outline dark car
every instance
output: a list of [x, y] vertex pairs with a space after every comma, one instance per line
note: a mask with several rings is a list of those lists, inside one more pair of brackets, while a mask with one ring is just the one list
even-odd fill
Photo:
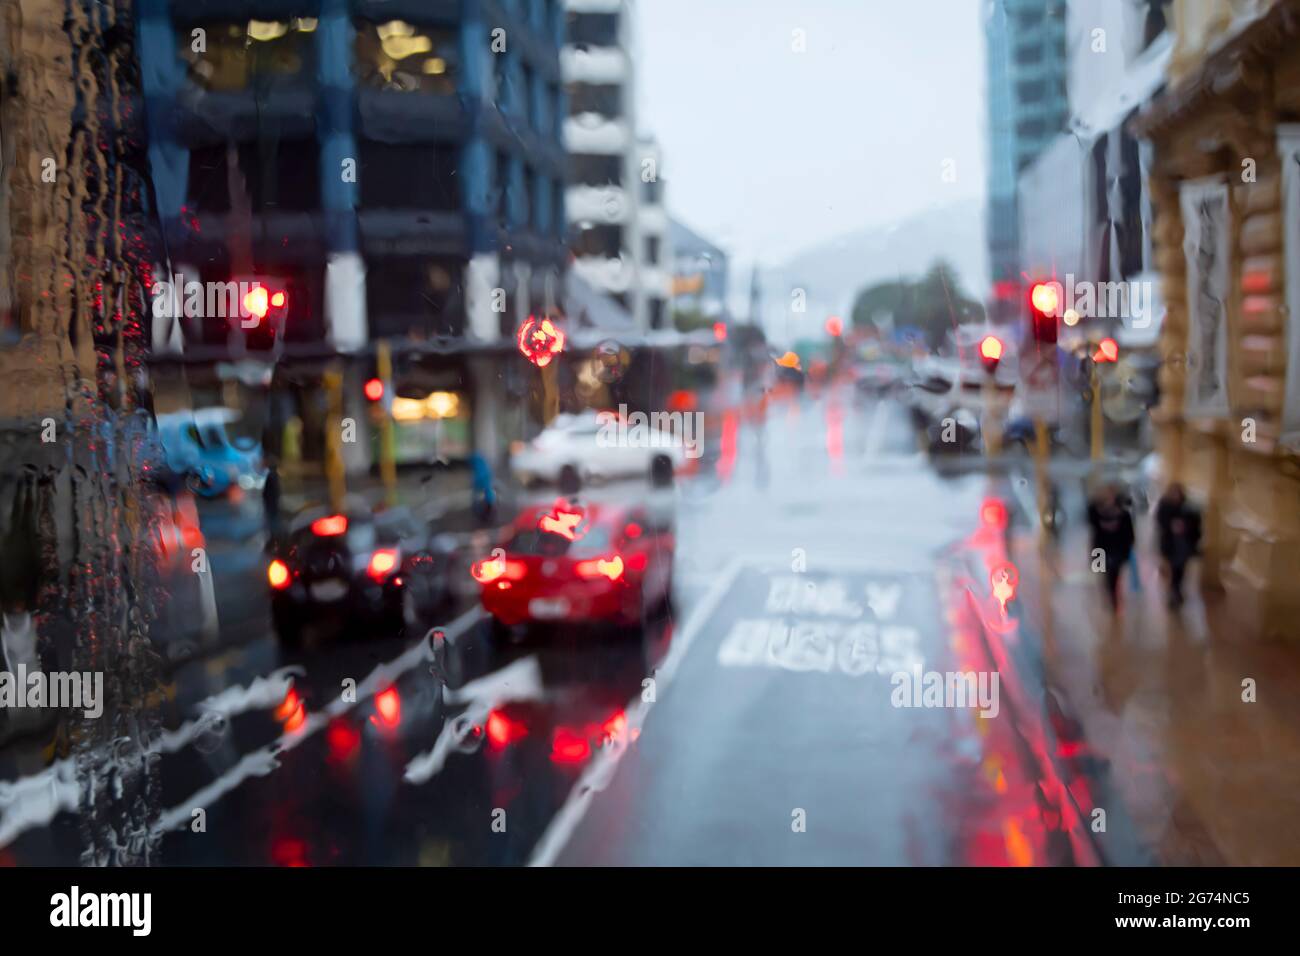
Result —
[[326, 621], [341, 622], [350, 636], [395, 635], [440, 609], [449, 598], [448, 571], [453, 546], [447, 538], [428, 533], [405, 508], [373, 512], [355, 509], [340, 513], [317, 510], [302, 514], [292, 522], [285, 538], [273, 546], [267, 572], [275, 628], [283, 643], [292, 647], [300, 643], [306, 625]]

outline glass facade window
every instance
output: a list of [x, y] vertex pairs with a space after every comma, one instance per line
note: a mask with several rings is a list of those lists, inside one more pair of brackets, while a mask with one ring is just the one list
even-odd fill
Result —
[[622, 227], [615, 225], [591, 225], [579, 230], [573, 245], [575, 257], [583, 257], [617, 258], [622, 252]]
[[581, 47], [586, 46], [608, 47], [617, 46], [619, 41], [619, 17], [617, 13], [582, 13], [574, 12], [569, 14], [568, 25], [568, 39], [571, 44]]
[[376, 337], [456, 335], [463, 334], [463, 309], [458, 290], [463, 274], [463, 263], [456, 259], [440, 257], [390, 256], [377, 259], [367, 264], [366, 295], [371, 334]]
[[618, 155], [582, 154], [574, 154], [569, 157], [569, 166], [570, 180], [575, 183], [596, 186], [617, 186], [623, 184], [623, 157]]
[[461, 209], [458, 171], [460, 150], [451, 146], [424, 144], [390, 144], [363, 140], [359, 145], [360, 158], [359, 169], [360, 204], [362, 208], [413, 209], [453, 212]]
[[383, 23], [360, 21], [356, 23], [355, 66], [360, 84], [370, 87], [393, 91], [453, 94], [457, 91], [458, 67], [457, 33], [453, 30], [413, 25], [403, 21], [396, 20]]
[[303, 17], [284, 21], [207, 22], [177, 29], [178, 51], [186, 65], [189, 80], [202, 89], [213, 92], [232, 92], [250, 89], [257, 83], [300, 77], [310, 80], [315, 68], [315, 41], [316, 19]]
[[574, 83], [568, 88], [570, 108], [574, 114], [587, 113], [595, 113], [605, 116], [614, 117], [621, 116], [623, 111], [622, 106], [623, 95], [622, 86], [615, 84]]
[[249, 184], [255, 207], [266, 210], [312, 211], [320, 207], [320, 164], [318, 143], [314, 140], [288, 141], [270, 141], [265, 139], [256, 144], [250, 143], [240, 149], [242, 169]]

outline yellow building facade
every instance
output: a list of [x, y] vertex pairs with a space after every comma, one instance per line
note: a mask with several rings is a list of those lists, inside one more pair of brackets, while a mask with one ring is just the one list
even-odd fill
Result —
[[1175, 42], [1167, 88], [1135, 119], [1135, 131], [1153, 144], [1149, 185], [1154, 209], [1153, 244], [1168, 309], [1161, 334], [1160, 402], [1152, 413], [1167, 474], [1183, 482], [1206, 513], [1202, 587], [1227, 594], [1231, 616], [1245, 635], [1300, 640], [1300, 457], [1296, 431], [1300, 400], [1300, 306], [1300, 0], [1174, 0]]

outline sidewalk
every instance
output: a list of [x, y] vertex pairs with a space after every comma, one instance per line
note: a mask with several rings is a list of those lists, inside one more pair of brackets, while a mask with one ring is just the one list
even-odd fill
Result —
[[[1021, 617], [1041, 636], [1048, 683], [1062, 692], [1095, 755], [1109, 761], [1111, 779], [1141, 837], [1159, 863], [1174, 865], [1300, 865], [1300, 649], [1253, 639], [1230, 619], [1220, 598], [1212, 595], [1204, 602], [1192, 583], [1187, 606], [1179, 614], [1166, 611], [1164, 586], [1151, 545], [1149, 519], [1140, 519], [1138, 552], [1141, 592], [1135, 594], [1126, 569], [1119, 618], [1112, 618], [1096, 575], [1090, 571], [1086, 529], [1075, 523], [1066, 527], [1060, 543], [1040, 554], [1033, 532], [1017, 534], [1010, 547], [1021, 576]], [[1242, 702], [1242, 681], [1255, 680], [1257, 703]]]

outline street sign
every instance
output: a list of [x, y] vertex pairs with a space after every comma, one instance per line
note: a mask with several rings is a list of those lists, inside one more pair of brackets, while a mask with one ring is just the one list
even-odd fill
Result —
[[1026, 414], [1033, 418], [1049, 423], [1057, 423], [1060, 416], [1060, 378], [1056, 348], [1050, 348], [1036, 353], [1031, 351], [1022, 356], [1022, 365], [1025, 370], [1022, 376], [1023, 400]]

